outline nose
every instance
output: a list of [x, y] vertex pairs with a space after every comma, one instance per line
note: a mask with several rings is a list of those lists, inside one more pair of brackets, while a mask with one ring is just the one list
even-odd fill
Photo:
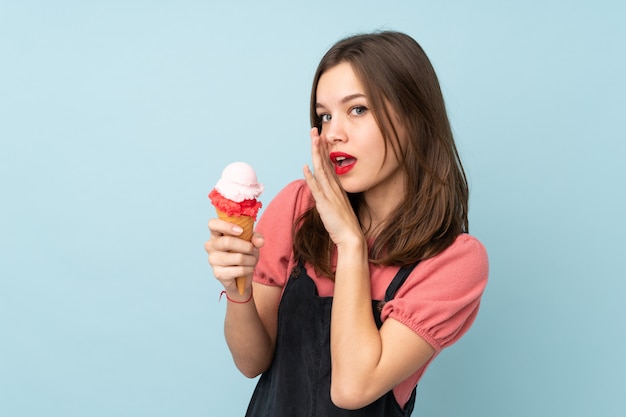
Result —
[[347, 139], [347, 134], [343, 125], [337, 118], [333, 118], [322, 125], [322, 129], [321, 133], [322, 139], [326, 140], [330, 144], [341, 142], [345, 142]]

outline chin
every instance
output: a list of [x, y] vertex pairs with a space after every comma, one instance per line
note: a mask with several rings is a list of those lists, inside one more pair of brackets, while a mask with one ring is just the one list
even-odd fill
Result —
[[343, 181], [339, 180], [340, 184], [343, 190], [348, 193], [353, 194], [360, 193], [366, 190], [363, 189], [363, 188], [351, 183], [348, 181]]

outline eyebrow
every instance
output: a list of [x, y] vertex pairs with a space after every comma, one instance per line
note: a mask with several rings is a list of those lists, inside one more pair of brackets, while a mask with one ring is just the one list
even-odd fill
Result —
[[[346, 96], [341, 99], [341, 103], [344, 104], [348, 102], [357, 98], [366, 98], [365, 94], [361, 93], [355, 93]], [[316, 106], [316, 108], [324, 108], [325, 106], [317, 101]]]

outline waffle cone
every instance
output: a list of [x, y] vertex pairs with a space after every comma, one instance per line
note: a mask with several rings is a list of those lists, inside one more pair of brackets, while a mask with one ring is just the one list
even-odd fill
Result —
[[[226, 221], [233, 224], [237, 225], [243, 229], [243, 232], [238, 236], [242, 239], [249, 241], [251, 240], [253, 232], [253, 228], [255, 220], [254, 217], [248, 216], [231, 216], [224, 212], [217, 210], [217, 214], [219, 219]], [[236, 283], [239, 293], [243, 295], [245, 288], [245, 277], [236, 277]]]

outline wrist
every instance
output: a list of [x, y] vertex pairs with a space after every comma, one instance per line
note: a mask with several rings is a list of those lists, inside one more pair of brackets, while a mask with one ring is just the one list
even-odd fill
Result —
[[238, 291], [230, 295], [225, 289], [220, 294], [219, 301], [225, 295], [228, 302], [239, 304], [245, 304], [251, 301], [253, 297], [252, 287], [250, 287], [249, 292], [247, 291], [240, 295]]
[[342, 242], [336, 245], [337, 249], [338, 255], [344, 255], [352, 257], [363, 257], [368, 258], [368, 253], [367, 242], [361, 237], [356, 237], [348, 241]]

